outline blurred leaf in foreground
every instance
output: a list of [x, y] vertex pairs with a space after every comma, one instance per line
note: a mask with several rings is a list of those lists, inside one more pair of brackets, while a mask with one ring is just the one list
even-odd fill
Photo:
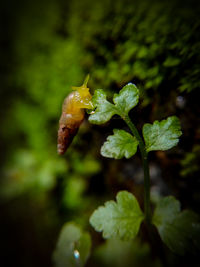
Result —
[[200, 248], [200, 219], [198, 215], [193, 212], [189, 210], [180, 211], [180, 202], [173, 197], [169, 196], [162, 199], [158, 204], [155, 210], [153, 218], [153, 223], [157, 228], [163, 242], [174, 252], [182, 255], [187, 252], [196, 253]]
[[53, 258], [56, 267], [69, 267], [84, 266], [84, 265], [88, 258], [90, 253], [91, 245], [91, 240], [90, 236], [87, 232], [83, 232], [78, 226], [71, 222], [72, 223], [66, 223], [63, 227], [60, 234], [55, 251], [54, 250]]
[[106, 240], [104, 244], [98, 247], [94, 253], [95, 260], [103, 266], [106, 267], [130, 267], [134, 266], [138, 267], [160, 267], [161, 265], [159, 261], [159, 260], [152, 259], [149, 246], [147, 243], [143, 244], [141, 244], [137, 238], [131, 241], [124, 241], [117, 239], [111, 239], [113, 238]]

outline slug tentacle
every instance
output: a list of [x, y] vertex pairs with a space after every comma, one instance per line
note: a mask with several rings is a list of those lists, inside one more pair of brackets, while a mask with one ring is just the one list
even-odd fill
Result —
[[91, 103], [92, 96], [89, 91], [89, 89], [87, 85], [89, 79], [89, 75], [87, 75], [82, 86], [78, 87], [71, 87], [74, 91], [67, 96], [64, 101], [62, 108], [62, 113], [59, 122], [58, 139], [58, 143], [57, 148], [58, 154], [64, 154], [67, 149], [71, 143], [75, 135], [76, 135], [81, 124], [84, 119], [85, 113], [84, 108], [91, 109], [93, 108], [92, 101]]

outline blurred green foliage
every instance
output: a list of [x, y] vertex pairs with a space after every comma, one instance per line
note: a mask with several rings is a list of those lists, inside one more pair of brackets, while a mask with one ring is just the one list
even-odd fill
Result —
[[126, 267], [137, 266], [142, 266], [140, 267], [147, 266], [152, 266], [157, 267], [162, 266], [159, 260], [153, 260], [151, 257], [150, 253], [150, 249], [147, 243], [145, 244], [141, 244], [139, 240], [135, 239], [134, 241], [124, 241], [113, 239], [108, 239], [105, 243], [100, 246], [95, 252], [94, 256], [99, 263], [99, 266], [112, 267], [114, 266], [119, 267], [128, 266]]
[[[94, 85], [100, 85], [104, 88], [113, 88], [134, 80], [141, 83], [143, 89], [161, 89], [161, 85], [169, 89], [176, 88], [180, 91], [185, 91], [189, 92], [199, 88], [199, 52], [200, 43], [196, 34], [200, 25], [198, 18], [198, 6], [194, 6], [193, 2], [173, 1], [123, 1], [117, 0], [113, 5], [113, 1], [101, 1], [101, 2], [86, 0], [80, 5], [78, 1], [73, 1], [72, 8], [73, 15], [67, 25], [70, 29], [70, 33], [80, 42], [87, 52], [84, 56], [84, 67], [90, 71], [91, 75], [95, 81]], [[86, 19], [88, 23], [83, 23]]]
[[195, 145], [192, 150], [191, 152], [185, 153], [185, 155], [183, 159], [181, 161], [182, 168], [181, 171], [181, 176], [186, 177], [186, 178], [194, 175], [198, 175], [199, 168], [200, 164], [200, 145]]
[[88, 258], [90, 254], [91, 246], [91, 240], [90, 236], [87, 232], [83, 232], [79, 227], [72, 223], [66, 223], [62, 228], [57, 245], [56, 249], [54, 253], [53, 257], [55, 264], [56, 267], [66, 267], [64, 266], [73, 267], [80, 266], [80, 267], [84, 266], [86, 261]]
[[[112, 198], [121, 188], [135, 191], [140, 201], [141, 188], [137, 181], [133, 181], [133, 174], [139, 172], [137, 159], [128, 163], [102, 159], [99, 152], [102, 143], [111, 131], [110, 125], [119, 127], [120, 122], [114, 119], [105, 126], [91, 126], [87, 121], [83, 123], [76, 138], [64, 157], [57, 156], [56, 151], [57, 128], [63, 100], [71, 90], [71, 86], [79, 86], [86, 73], [90, 73], [89, 87], [93, 90], [99, 88], [106, 89], [109, 97], [126, 83], [133, 82], [140, 88], [143, 104], [134, 118], [139, 126], [144, 122], [151, 122], [155, 116], [158, 120], [166, 114], [179, 113], [183, 123], [183, 138], [179, 150], [163, 154], [152, 156], [151, 161], [158, 161], [166, 174], [162, 174], [164, 181], [173, 193], [179, 196], [184, 205], [199, 210], [200, 199], [198, 195], [198, 167], [199, 150], [194, 147], [199, 141], [199, 118], [197, 114], [199, 107], [197, 95], [200, 84], [200, 42], [199, 33], [200, 25], [198, 1], [185, 1], [134, 0], [70, 1], [59, 0], [29, 1], [6, 1], [4, 10], [8, 22], [5, 26], [5, 36], [1, 34], [8, 60], [3, 53], [2, 59], [3, 67], [0, 114], [1, 130], [0, 136], [2, 168], [0, 186], [0, 199], [7, 214], [11, 214], [13, 207], [10, 203], [19, 203], [14, 209], [19, 212], [19, 221], [24, 218], [22, 206], [26, 204], [35, 219], [32, 226], [38, 234], [38, 240], [49, 248], [45, 255], [49, 258], [56, 241], [55, 236], [63, 223], [72, 219], [88, 228], [88, 219], [92, 212], [101, 202]], [[186, 99], [185, 109], [176, 105], [176, 99], [180, 95]], [[40, 227], [36, 219], [40, 205], [44, 208]], [[5, 256], [9, 254], [9, 241], [5, 247], [3, 238], [2, 246]], [[14, 259], [18, 259], [26, 245], [21, 244]], [[23, 262], [17, 261], [14, 266], [28, 266], [28, 260]], [[49, 230], [49, 238], [45, 242], [41, 233]], [[189, 172], [190, 179], [185, 179], [180, 183], [180, 175], [186, 177]], [[94, 244], [102, 244], [98, 237], [94, 236]], [[47, 221], [51, 220], [51, 213], [53, 227], [47, 227]], [[37, 202], [32, 210], [31, 204], [33, 200]], [[28, 223], [23, 229], [29, 233]], [[36, 266], [46, 266], [43, 261]], [[24, 204], [23, 198], [30, 200]], [[50, 229], [56, 231], [51, 234]]]

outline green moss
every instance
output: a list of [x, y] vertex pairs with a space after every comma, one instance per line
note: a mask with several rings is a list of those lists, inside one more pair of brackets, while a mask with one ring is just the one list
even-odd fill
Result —
[[[91, 72], [94, 79], [94, 84], [112, 88], [113, 85], [118, 87], [122, 83], [138, 80], [144, 84], [145, 89], [162, 90], [163, 85], [173, 86], [177, 91], [185, 91], [189, 92], [199, 87], [199, 52], [200, 41], [198, 37], [198, 28], [200, 23], [198, 17], [198, 6], [194, 9], [193, 4], [187, 5], [181, 2], [142, 1], [102, 1], [97, 3], [90, 1], [83, 1], [83, 5], [78, 5], [77, 1], [73, 1], [71, 7], [73, 15], [69, 20], [70, 32], [81, 44], [85, 50], [86, 58], [90, 57], [90, 61], [83, 59], [83, 66]], [[187, 64], [192, 60], [193, 64]]]

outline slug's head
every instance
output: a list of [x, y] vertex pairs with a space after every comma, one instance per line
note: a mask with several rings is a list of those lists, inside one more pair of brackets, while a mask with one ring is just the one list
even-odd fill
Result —
[[82, 86], [78, 87], [73, 87], [71, 88], [77, 91], [77, 106], [80, 108], [93, 109], [93, 105], [91, 99], [92, 99], [92, 95], [90, 94], [89, 89], [87, 86], [88, 81], [89, 79], [89, 75], [87, 75]]

